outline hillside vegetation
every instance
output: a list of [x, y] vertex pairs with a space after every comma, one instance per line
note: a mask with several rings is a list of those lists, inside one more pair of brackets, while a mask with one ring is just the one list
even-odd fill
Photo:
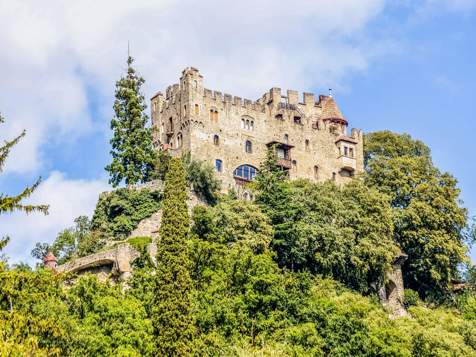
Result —
[[[332, 181], [317, 183], [301, 180], [289, 182], [277, 164], [271, 149], [254, 181], [248, 184], [255, 198], [253, 202], [238, 200], [233, 192], [222, 196], [213, 168], [186, 155], [181, 160], [155, 151], [140, 89], [144, 81], [132, 67], [133, 59], [128, 57], [126, 75], [118, 80], [112, 121], [111, 162], [106, 168], [113, 186], [127, 185], [100, 196], [93, 217], [78, 216], [73, 226], [60, 232], [54, 242], [37, 244], [31, 255], [40, 260], [51, 250], [62, 263], [127, 241], [141, 253], [126, 285], [100, 282], [92, 274], [75, 277], [56, 273], [40, 264], [34, 269], [25, 264], [10, 265], [6, 257], [0, 255], [0, 356], [424, 356], [476, 356], [476, 270], [468, 258], [469, 247], [475, 240], [475, 228], [460, 200], [456, 179], [433, 165], [429, 148], [420, 141], [387, 131], [368, 134], [365, 138], [365, 172], [343, 187], [336, 186]], [[408, 317], [393, 319], [380, 303], [377, 292], [385, 283], [385, 275], [397, 256], [403, 253], [409, 256], [402, 267], [405, 290], [404, 304], [409, 313]], [[152, 237], [127, 238], [140, 222], [161, 208], [162, 214], [155, 265], [145, 252]], [[48, 213], [48, 205], [33, 206], [21, 203], [41, 184], [39, 180], [15, 196], [0, 193], [0, 214], [15, 211]], [[23, 137], [23, 133], [0, 147], [0, 174], [11, 148]], [[131, 186], [155, 179], [165, 180], [163, 192]], [[188, 211], [187, 196], [191, 189], [207, 203]], [[0, 237], [0, 252], [8, 243], [9, 237]]]
[[[196, 206], [189, 221], [186, 207], [187, 176], [180, 159], [168, 163], [165, 194], [123, 189], [101, 196], [92, 223], [68, 230], [71, 242], [90, 242], [92, 251], [99, 249], [103, 243], [90, 237], [106, 233], [112, 237], [123, 237], [141, 219], [161, 206], [164, 212], [157, 268], [145, 259], [139, 261], [126, 291], [118, 285], [99, 283], [94, 276], [83, 276], [73, 287], [65, 288], [64, 277], [40, 268], [33, 271], [24, 266], [10, 267], [3, 262], [0, 272], [0, 355], [141, 356], [163, 355], [360, 356], [476, 356], [476, 294], [474, 290], [474, 268], [467, 268], [467, 288], [457, 294], [452, 291], [452, 280], [462, 280], [468, 245], [474, 238], [474, 231], [469, 227], [466, 212], [460, 205], [455, 179], [433, 167], [427, 146], [404, 135], [382, 132], [368, 135], [366, 142], [366, 174], [339, 188], [331, 182], [286, 181], [269, 155], [252, 186], [256, 193], [256, 202], [239, 201], [231, 195], [220, 196], [214, 205]], [[410, 255], [403, 268], [406, 289], [405, 302], [411, 317], [392, 320], [379, 303], [375, 289], [394, 258], [401, 250]], [[56, 252], [66, 260], [79, 254], [81, 244], [65, 244]], [[62, 231], [52, 248], [68, 241]]]

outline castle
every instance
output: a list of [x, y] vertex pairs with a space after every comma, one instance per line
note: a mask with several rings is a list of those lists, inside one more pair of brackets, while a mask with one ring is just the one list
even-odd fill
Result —
[[154, 144], [160, 150], [166, 150], [173, 156], [179, 156], [189, 151], [192, 157], [206, 161], [214, 166], [218, 177], [222, 181], [224, 190], [235, 189], [242, 197], [247, 198], [249, 194], [244, 184], [253, 179], [270, 146], [275, 150], [278, 164], [287, 174], [290, 179], [302, 178], [317, 181], [333, 180], [338, 184], [347, 182], [352, 176], [363, 171], [363, 135], [360, 130], [352, 129], [349, 136], [347, 130], [348, 123], [342, 114], [332, 96], [321, 95], [316, 99], [313, 93], [304, 93], [301, 102], [297, 91], [289, 90], [283, 95], [280, 88], [272, 88], [259, 99], [254, 101], [207, 89], [203, 85], [203, 77], [196, 68], [188, 67], [182, 73], [180, 83], [169, 86], [164, 94], [159, 92], [151, 98], [151, 114], [154, 131]]

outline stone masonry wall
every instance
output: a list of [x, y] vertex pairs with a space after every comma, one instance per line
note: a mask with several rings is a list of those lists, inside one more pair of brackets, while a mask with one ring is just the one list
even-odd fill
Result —
[[[320, 96], [316, 99], [313, 94], [304, 93], [301, 103], [297, 91], [289, 91], [283, 96], [279, 88], [273, 88], [257, 101], [246, 100], [203, 88], [203, 79], [197, 69], [189, 68], [184, 71], [180, 83], [168, 87], [165, 96], [159, 93], [152, 98], [152, 116], [156, 147], [168, 149], [174, 156], [190, 150], [193, 157], [204, 160], [215, 166], [215, 159], [222, 160], [222, 171], [216, 173], [224, 184], [224, 189], [235, 188], [238, 181], [233, 177], [233, 171], [242, 164], [248, 164], [258, 168], [266, 155], [267, 144], [273, 141], [291, 145], [291, 160], [293, 164], [289, 172], [291, 179], [302, 178], [321, 181], [335, 178], [337, 183], [344, 183], [349, 180], [348, 173], [357, 174], [363, 171], [363, 136], [360, 130], [353, 129], [348, 134], [346, 121], [337, 123], [327, 120], [324, 106], [328, 103], [335, 104], [334, 99], [327, 96]], [[354, 157], [344, 156], [344, 146], [352, 149]], [[245, 152], [245, 143], [248, 139], [252, 144], [252, 153]], [[213, 141], [216, 134], [219, 139], [218, 145]], [[248, 122], [253, 123], [252, 127], [242, 124]]]

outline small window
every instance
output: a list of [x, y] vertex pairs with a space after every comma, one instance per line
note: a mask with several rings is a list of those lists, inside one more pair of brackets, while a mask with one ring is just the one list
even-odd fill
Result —
[[254, 121], [250, 121], [250, 130], [253, 131], [254, 129]]
[[218, 146], [219, 144], [219, 137], [218, 135], [214, 135], [213, 139], [214, 145]]
[[248, 130], [250, 129], [250, 124], [249, 120], [246, 120], [245, 129]]
[[302, 124], [302, 121], [300, 116], [294, 116], [294, 123], [297, 124]]
[[242, 119], [241, 122], [241, 128], [244, 129], [245, 129], [245, 119]]
[[217, 172], [222, 172], [222, 160], [218, 159], [216, 159], [215, 162], [215, 167]]
[[354, 152], [353, 148], [349, 148], [349, 156], [352, 158], [354, 158]]
[[248, 140], [247, 140], [245, 144], [245, 149], [246, 153], [252, 153], [252, 142]]
[[211, 109], [210, 112], [210, 120], [214, 122], [217, 122], [218, 120], [218, 111], [215, 109]]
[[199, 105], [197, 104], [195, 104], [194, 108], [195, 106], [195, 115], [199, 115]]
[[180, 132], [177, 136], [177, 148], [180, 148], [182, 145], [182, 135]]
[[305, 150], [308, 151], [309, 151], [310, 147], [310, 143], [308, 139], [306, 139], [305, 142]]
[[173, 120], [171, 116], [169, 119], [169, 131], [172, 132], [173, 132]]
[[284, 143], [287, 144], [289, 143], [289, 138], [288, 134], [284, 134]]
[[348, 147], [346, 146], [344, 146], [344, 156], [346, 156], [347, 158], [348, 154]]
[[277, 114], [276, 116], [275, 114], [275, 119], [280, 120], [282, 121], [283, 119], [283, 115], [281, 114]]
[[316, 164], [314, 167], [314, 177], [317, 181], [319, 178], [319, 168]]
[[292, 164], [293, 170], [297, 170], [297, 161], [296, 160], [292, 160]]
[[335, 181], [336, 179], [336, 174], [334, 171], [332, 174], [332, 180]]
[[184, 112], [188, 111], [187, 110], [187, 106], [185, 104], [184, 106]]

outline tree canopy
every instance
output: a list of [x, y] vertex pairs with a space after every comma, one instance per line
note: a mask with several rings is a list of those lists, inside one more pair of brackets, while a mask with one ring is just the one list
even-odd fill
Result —
[[429, 148], [420, 141], [414, 140], [407, 134], [398, 134], [385, 131], [368, 134], [365, 138], [365, 147], [366, 169], [365, 183], [389, 196], [393, 212], [394, 240], [408, 256], [403, 268], [405, 285], [423, 294], [443, 295], [449, 292], [451, 280], [459, 280], [459, 266], [467, 260], [468, 243], [474, 241], [474, 230], [467, 230], [468, 221], [467, 210], [461, 206], [460, 193], [456, 179], [448, 173], [441, 172], [432, 162]]

